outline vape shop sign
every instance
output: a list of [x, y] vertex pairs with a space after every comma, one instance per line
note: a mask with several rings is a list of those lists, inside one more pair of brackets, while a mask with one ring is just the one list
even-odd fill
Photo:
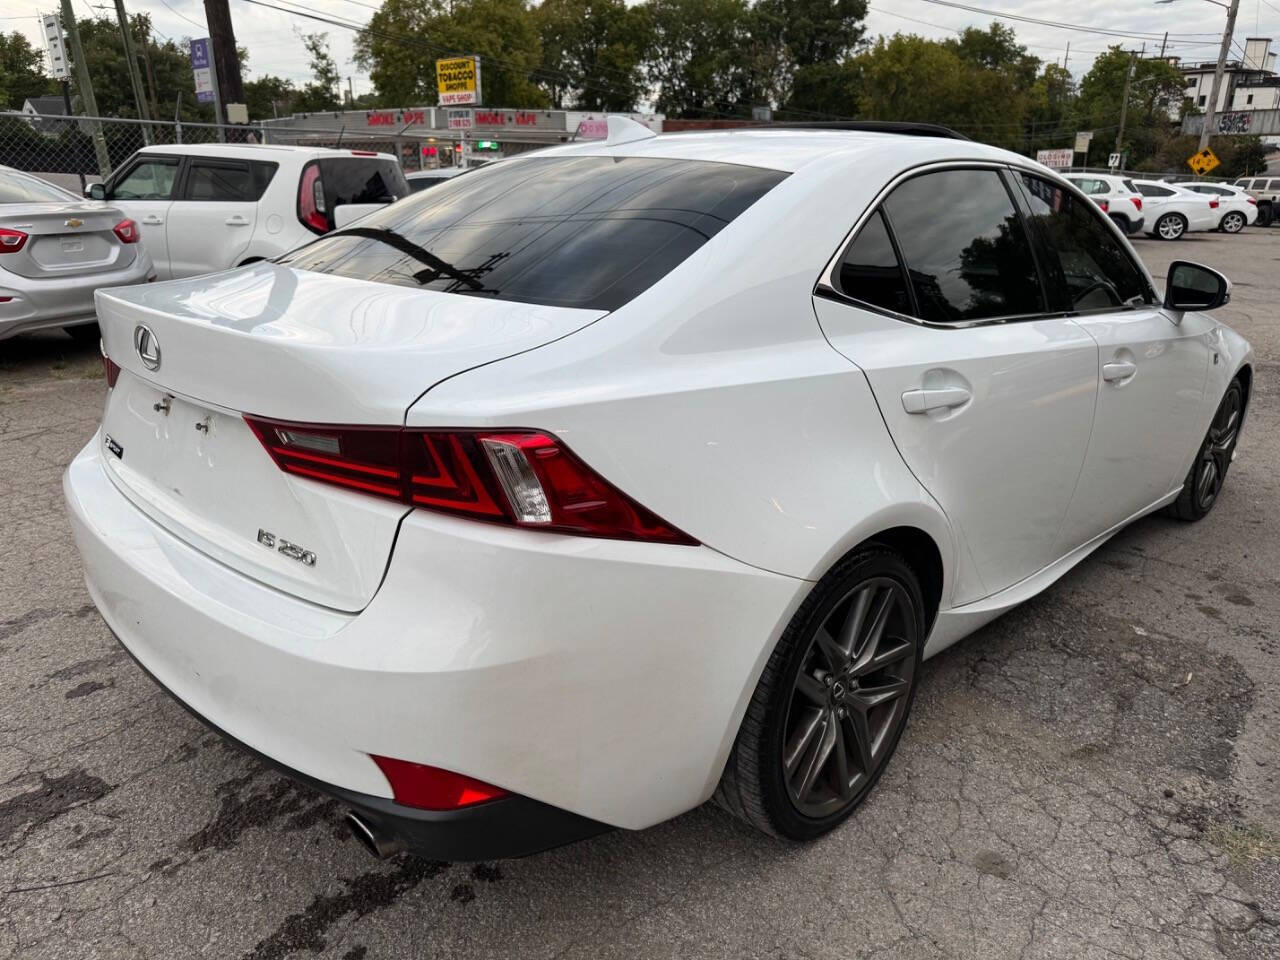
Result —
[[480, 59], [477, 55], [437, 60], [436, 64], [439, 105], [446, 106], [474, 105], [481, 103], [481, 72]]

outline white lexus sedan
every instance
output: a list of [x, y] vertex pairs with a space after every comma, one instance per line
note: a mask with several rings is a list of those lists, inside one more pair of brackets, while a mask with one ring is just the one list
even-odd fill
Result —
[[1205, 312], [1228, 301], [1228, 281], [1205, 266], [1175, 262], [1163, 297], [1116, 227], [1082, 192], [1030, 160], [928, 126], [860, 124], [860, 129], [740, 131], [659, 136], [613, 119], [609, 138], [512, 158], [401, 201], [278, 259], [219, 274], [97, 294], [109, 391], [101, 428], [67, 470], [64, 490], [90, 593], [107, 624], [140, 665], [197, 716], [289, 773], [341, 799], [362, 842], [381, 856], [404, 849], [449, 861], [525, 854], [611, 828], [644, 829], [716, 796], [734, 815], [770, 834], [807, 840], [838, 826], [876, 784], [904, 730], [923, 661], [1048, 586], [1128, 522], [1162, 508], [1185, 521], [1203, 518], [1219, 498], [1249, 402], [1252, 370], [1249, 344]]

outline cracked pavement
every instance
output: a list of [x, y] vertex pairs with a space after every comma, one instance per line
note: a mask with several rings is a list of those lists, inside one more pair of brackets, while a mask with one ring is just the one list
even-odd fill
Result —
[[880, 786], [846, 826], [815, 844], [797, 847], [752, 834], [711, 805], [640, 833], [615, 833], [523, 860], [462, 866], [412, 859], [374, 860], [346, 833], [337, 803], [269, 772], [207, 731], [151, 683], [116, 645], [88, 600], [62, 504], [60, 472], [96, 427], [105, 390], [95, 353], [54, 332], [0, 343], [0, 754], [0, 959], [210, 957], [267, 960], [301, 956], [356, 960], [387, 957], [787, 957], [1255, 960], [1280, 956], [1280, 541], [1276, 294], [1280, 231], [1252, 229], [1237, 237], [1197, 234], [1176, 243], [1135, 243], [1159, 279], [1174, 256], [1219, 266], [1235, 280], [1234, 300], [1221, 314], [1254, 342], [1256, 392], [1237, 461], [1215, 512], [1198, 525], [1150, 517], [1124, 531], [1045, 593], [926, 664], [908, 730]]

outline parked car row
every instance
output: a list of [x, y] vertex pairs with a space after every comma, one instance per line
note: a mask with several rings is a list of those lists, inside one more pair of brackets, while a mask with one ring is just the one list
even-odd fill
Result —
[[232, 144], [150, 146], [138, 151], [105, 182], [90, 186], [84, 199], [32, 175], [0, 166], [0, 339], [20, 333], [60, 326], [73, 336], [97, 339], [93, 294], [96, 289], [199, 275], [277, 257], [411, 192], [394, 156], [359, 150]]
[[1215, 230], [1227, 233], [1236, 233], [1259, 220], [1259, 202], [1243, 189], [1233, 185], [1199, 182], [1185, 183], [1133, 178], [1108, 174], [1068, 174], [1067, 178], [1095, 201], [1127, 235], [1145, 234], [1162, 240], [1177, 240], [1189, 232]]

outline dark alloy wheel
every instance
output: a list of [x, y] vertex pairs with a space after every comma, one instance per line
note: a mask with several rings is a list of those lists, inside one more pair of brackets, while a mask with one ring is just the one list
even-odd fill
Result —
[[1224, 484], [1233, 456], [1244, 410], [1244, 394], [1239, 380], [1231, 381], [1185, 480], [1180, 497], [1167, 509], [1170, 515], [1182, 520], [1199, 520], [1208, 513], [1216, 502]]
[[875, 784], [896, 747], [910, 711], [923, 646], [923, 606], [917, 577], [902, 557], [890, 549], [872, 545], [850, 556], [823, 578], [793, 618], [768, 663], [751, 701], [716, 799], [737, 817], [773, 835], [802, 840], [822, 835], [846, 818]]
[[909, 709], [907, 698], [915, 673], [917, 639], [910, 598], [901, 583], [886, 577], [863, 580], [841, 600], [815, 632], [795, 680], [784, 728], [783, 774], [789, 799], [802, 815], [818, 820], [837, 812], [865, 792], [894, 746]]
[[1236, 211], [1232, 211], [1223, 216], [1221, 220], [1219, 229], [1225, 233], [1232, 234], [1240, 232], [1246, 224], [1246, 218], [1244, 214]]

